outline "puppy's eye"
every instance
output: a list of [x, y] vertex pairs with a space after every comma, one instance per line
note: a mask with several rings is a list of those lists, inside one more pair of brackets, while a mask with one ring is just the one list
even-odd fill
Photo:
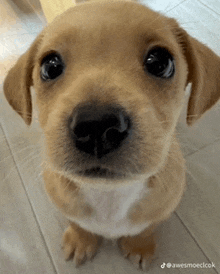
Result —
[[56, 78], [60, 75], [61, 75], [64, 70], [64, 64], [61, 58], [58, 54], [54, 53], [52, 53], [43, 58], [43, 59], [41, 63], [41, 69], [40, 73], [41, 77], [44, 81], [47, 81], [52, 80]]
[[157, 77], [164, 78], [171, 78], [174, 74], [175, 69], [174, 60], [172, 56], [167, 50], [163, 48], [158, 47], [153, 49], [144, 57], [144, 70]]

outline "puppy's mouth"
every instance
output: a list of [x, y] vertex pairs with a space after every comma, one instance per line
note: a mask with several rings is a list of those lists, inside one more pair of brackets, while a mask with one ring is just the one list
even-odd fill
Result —
[[103, 168], [98, 166], [96, 167], [95, 167], [83, 170], [77, 171], [78, 175], [87, 177], [92, 178], [101, 178], [112, 179], [125, 177], [125, 174], [117, 172], [114, 171], [107, 168]]

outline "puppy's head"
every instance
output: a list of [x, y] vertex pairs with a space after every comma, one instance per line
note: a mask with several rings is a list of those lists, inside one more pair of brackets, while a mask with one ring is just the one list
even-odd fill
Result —
[[219, 76], [220, 59], [211, 50], [188, 35], [175, 21], [159, 14], [137, 3], [120, 1], [108, 3], [99, 2], [82, 4], [68, 10], [43, 30], [28, 51], [18, 61], [8, 74], [4, 84], [5, 95], [11, 105], [21, 116], [27, 124], [31, 124], [31, 104], [30, 85], [34, 86], [36, 92], [40, 123], [45, 135], [48, 163], [58, 172], [75, 181], [93, 184], [99, 182], [111, 183], [132, 181], [151, 176], [157, 172], [163, 164], [168, 153], [176, 125], [183, 103], [186, 84], [192, 82], [192, 92], [189, 100], [187, 121], [189, 125], [195, 121], [220, 98]]

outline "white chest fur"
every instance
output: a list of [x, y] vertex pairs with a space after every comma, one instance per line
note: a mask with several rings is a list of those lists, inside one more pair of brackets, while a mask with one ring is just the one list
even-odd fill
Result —
[[101, 190], [93, 188], [87, 189], [83, 189], [82, 191], [84, 195], [86, 203], [93, 209], [93, 213], [90, 217], [82, 219], [68, 218], [75, 222], [83, 228], [89, 231], [103, 236], [107, 238], [117, 238], [122, 236], [138, 234], [148, 226], [150, 222], [140, 225], [132, 224], [128, 217], [128, 213], [132, 206], [140, 200], [148, 191], [145, 183], [137, 183], [125, 186], [112, 190]]

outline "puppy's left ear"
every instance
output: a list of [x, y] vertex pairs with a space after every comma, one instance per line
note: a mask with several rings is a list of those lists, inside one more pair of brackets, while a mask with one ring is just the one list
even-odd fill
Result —
[[213, 51], [206, 46], [189, 35], [186, 31], [179, 27], [179, 26], [174, 19], [171, 19], [171, 23], [173, 27], [173, 33], [176, 35], [178, 42], [181, 46], [183, 50], [184, 55], [188, 64], [188, 75], [187, 84], [192, 83], [191, 93], [188, 104], [187, 121], [188, 125], [192, 125], [198, 119], [217, 102], [220, 97], [220, 57], [216, 55]]
[[33, 83], [32, 78], [32, 74], [34, 63], [34, 59], [36, 54], [40, 39], [40, 37], [38, 36], [28, 51], [20, 57], [15, 65], [11, 69], [7, 75], [5, 79], [3, 88], [5, 96], [9, 103], [12, 107], [24, 120], [27, 125], [31, 125], [32, 112], [32, 108], [31, 95], [30, 88]]

